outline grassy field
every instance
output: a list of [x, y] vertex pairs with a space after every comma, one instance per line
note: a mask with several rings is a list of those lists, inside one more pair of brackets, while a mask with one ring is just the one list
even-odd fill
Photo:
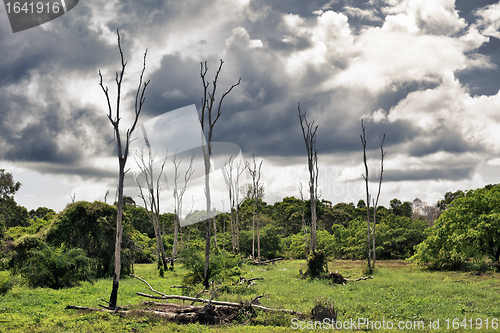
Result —
[[[408, 265], [402, 261], [378, 261], [374, 279], [349, 283], [345, 285], [331, 285], [325, 281], [300, 280], [298, 270], [307, 268], [304, 260], [279, 262], [265, 267], [253, 266], [244, 266], [245, 278], [264, 277], [246, 295], [222, 293], [216, 295], [215, 299], [229, 301], [246, 301], [264, 293], [269, 294], [269, 298], [262, 298], [261, 304], [270, 307], [280, 307], [309, 313], [316, 301], [329, 299], [334, 300], [339, 322], [344, 326], [353, 323], [358, 330], [367, 330], [366, 325], [358, 325], [364, 320], [373, 321], [373, 331], [386, 331], [401, 332], [410, 331], [422, 322], [425, 326], [412, 331], [430, 332], [445, 331], [483, 331], [500, 332], [500, 301], [500, 274], [494, 273], [475, 275], [465, 272], [432, 272]], [[302, 322], [290, 315], [278, 315], [260, 314], [245, 325], [236, 325], [225, 327], [212, 327], [200, 325], [176, 325], [151, 316], [137, 315], [124, 317], [101, 312], [82, 312], [64, 309], [68, 304], [97, 308], [101, 298], [108, 299], [111, 289], [111, 280], [103, 279], [68, 289], [56, 290], [41, 288], [32, 289], [24, 286], [16, 286], [0, 298], [0, 331], [11, 332], [235, 332], [295, 332], [307, 327], [307, 320]], [[182, 284], [181, 278], [186, 271], [179, 265], [174, 272], [167, 272], [164, 278], [158, 278], [154, 265], [135, 265], [135, 274], [145, 279], [156, 289], [167, 294], [180, 294], [179, 289], [171, 289], [170, 286]], [[152, 293], [148, 287], [137, 279], [125, 278], [120, 281], [119, 302], [122, 306], [142, 303], [145, 299], [136, 295], [136, 292]], [[362, 276], [363, 263], [359, 261], [333, 261], [328, 264], [331, 271], [338, 271], [344, 276], [354, 278]], [[316, 326], [316, 331], [324, 331], [325, 326]], [[431, 321], [436, 329], [428, 328]], [[393, 329], [386, 329], [392, 325]]]

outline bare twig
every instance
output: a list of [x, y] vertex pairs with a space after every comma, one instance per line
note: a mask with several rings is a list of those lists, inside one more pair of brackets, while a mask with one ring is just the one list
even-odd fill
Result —
[[131, 276], [141, 281], [147, 285], [150, 289], [152, 291], [160, 295], [165, 296], [167, 295], [165, 294], [164, 294], [160, 292], [159, 292], [152, 288], [152, 287], [148, 282], [143, 279], [140, 278], [133, 274], [128, 274]]

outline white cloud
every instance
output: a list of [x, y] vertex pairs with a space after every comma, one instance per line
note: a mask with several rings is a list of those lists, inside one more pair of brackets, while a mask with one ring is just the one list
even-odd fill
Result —
[[488, 36], [492, 36], [500, 39], [500, 31], [499, 33], [500, 25], [500, 3], [495, 3], [497, 4], [492, 4], [484, 7], [476, 11], [475, 14], [480, 18], [476, 24], [480, 27], [482, 35]]
[[331, 69], [335, 67], [334, 62], [347, 62], [352, 53], [353, 49], [354, 36], [352, 35], [347, 16], [343, 14], [332, 11], [327, 11], [318, 16], [314, 26], [308, 26], [304, 20], [296, 15], [284, 15], [284, 21], [290, 32], [297, 36], [302, 36], [311, 41], [312, 47], [294, 53], [288, 58], [287, 67], [290, 73], [295, 74], [302, 74], [306, 71], [308, 66], [325, 66], [325, 69]]
[[391, 109], [388, 118], [391, 122], [398, 120], [407, 120], [417, 125], [425, 132], [431, 133], [439, 127], [444, 126], [458, 134], [471, 146], [477, 146], [496, 153], [500, 153], [500, 116], [497, 112], [500, 108], [500, 92], [493, 96], [471, 96], [467, 89], [461, 85], [459, 81], [451, 76], [436, 88], [413, 92]]
[[262, 41], [257, 39], [253, 40], [251, 39], [249, 33], [242, 27], [238, 27], [232, 30], [232, 34], [226, 41], [226, 46], [234, 45], [238, 45], [244, 48], [252, 49], [257, 48], [262, 48], [263, 46]]
[[442, 36], [425, 35], [421, 36], [398, 32], [388, 31], [378, 28], [370, 28], [358, 38], [356, 46], [360, 54], [351, 61], [349, 68], [327, 83], [333, 88], [337, 86], [352, 86], [364, 88], [375, 94], [392, 86], [407, 82], [438, 82], [445, 76], [458, 70], [464, 69], [468, 63], [467, 58], [463, 53], [461, 43], [455, 39]]
[[451, 36], [457, 33], [467, 25], [464, 19], [459, 17], [458, 11], [455, 8], [455, 0], [404, 0], [400, 2], [390, 1], [388, 7], [383, 8], [383, 11], [390, 14], [386, 18], [383, 28], [384, 30], [397, 31], [418, 34], [416, 33]]
[[345, 6], [347, 7], [344, 7], [344, 12], [351, 16], [358, 17], [371, 21], [378, 21], [382, 20], [380, 18], [376, 16], [376, 11], [374, 10], [365, 10], [358, 8], [349, 6]]

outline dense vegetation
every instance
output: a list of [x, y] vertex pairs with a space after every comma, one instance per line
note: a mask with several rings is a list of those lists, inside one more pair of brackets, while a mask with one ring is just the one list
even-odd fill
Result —
[[[69, 204], [59, 214], [44, 206], [30, 212], [15, 203], [14, 196], [21, 184], [15, 183], [12, 175], [1, 169], [0, 217], [1, 269], [11, 271], [12, 276], [21, 275], [30, 285], [57, 288], [71, 286], [80, 281], [110, 276], [113, 272], [116, 206], [101, 202], [77, 202]], [[500, 200], [500, 187], [489, 185], [484, 189], [450, 192], [437, 204], [444, 212], [434, 221], [437, 214], [431, 215], [417, 198], [413, 203], [392, 199], [389, 208], [377, 206], [376, 254], [378, 259], [409, 259], [418, 264], [455, 269], [464, 268], [486, 269], [499, 260]], [[305, 242], [310, 222], [309, 203], [293, 197], [286, 197], [280, 202], [269, 205], [260, 199], [260, 236], [262, 257], [267, 259], [279, 257], [294, 259], [305, 259], [308, 253]], [[339, 203], [335, 205], [322, 199], [317, 205], [318, 228], [317, 237], [318, 247], [327, 258], [350, 259], [366, 259], [366, 205], [362, 199], [356, 204]], [[122, 274], [133, 272], [134, 263], [150, 263], [158, 260], [155, 248], [154, 231], [144, 209], [136, 205], [132, 198], [125, 197], [124, 228], [122, 251]], [[193, 271], [186, 281], [197, 282], [199, 270], [195, 263], [203, 261], [204, 232], [202, 222], [181, 229], [179, 251]], [[251, 255], [253, 206], [252, 199], [247, 197], [240, 206], [239, 258], [232, 265]], [[231, 236], [229, 230], [230, 214], [221, 214], [216, 217], [218, 234], [218, 249], [211, 249], [216, 253], [231, 253]], [[172, 252], [174, 214], [164, 213], [159, 220], [166, 252]], [[217, 264], [214, 260], [213, 274], [217, 276]], [[189, 214], [195, 216], [204, 213], [196, 211]]]

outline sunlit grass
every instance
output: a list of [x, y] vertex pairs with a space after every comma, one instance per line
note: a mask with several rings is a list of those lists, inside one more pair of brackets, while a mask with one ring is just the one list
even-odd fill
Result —
[[[279, 261], [275, 265], [261, 266], [243, 266], [245, 278], [264, 277], [245, 295], [218, 293], [214, 299], [229, 301], [248, 301], [259, 295], [266, 294], [270, 297], [261, 299], [261, 305], [276, 308], [280, 307], [309, 313], [316, 301], [329, 298], [335, 302], [339, 320], [366, 318], [373, 320], [422, 320], [427, 323], [440, 318], [441, 328], [445, 327], [444, 321], [448, 319], [481, 318], [500, 319], [500, 273], [490, 273], [478, 276], [465, 272], [433, 272], [409, 265], [401, 261], [378, 261], [374, 279], [348, 283], [344, 285], [333, 285], [325, 281], [305, 279], [300, 279], [299, 270], [306, 270], [305, 260]], [[163, 320], [140, 316], [122, 317], [102, 312], [82, 312], [64, 309], [68, 304], [97, 308], [99, 304], [106, 304], [101, 299], [108, 300], [111, 290], [111, 279], [101, 279], [91, 283], [86, 282], [74, 288], [55, 290], [44, 288], [29, 288], [25, 286], [15, 286], [0, 298], [0, 331], [19, 332], [197, 332], [205, 330], [224, 332], [274, 332], [297, 331], [290, 328], [290, 316], [275, 320], [262, 314], [253, 320], [253, 324], [280, 323], [288, 327], [281, 328], [249, 326], [239, 326], [210, 328], [202, 325], [179, 325], [167, 323]], [[182, 284], [182, 277], [187, 271], [179, 264], [174, 271], [165, 272], [165, 278], [159, 278], [155, 264], [135, 265], [135, 274], [146, 280], [157, 290], [166, 294], [182, 294], [181, 290], [170, 286]], [[123, 306], [139, 304], [146, 300], [135, 293], [153, 293], [143, 282], [127, 276], [120, 281], [118, 303]], [[362, 276], [364, 264], [360, 261], [333, 261], [328, 264], [331, 271], [338, 271], [346, 277], [355, 278]]]

